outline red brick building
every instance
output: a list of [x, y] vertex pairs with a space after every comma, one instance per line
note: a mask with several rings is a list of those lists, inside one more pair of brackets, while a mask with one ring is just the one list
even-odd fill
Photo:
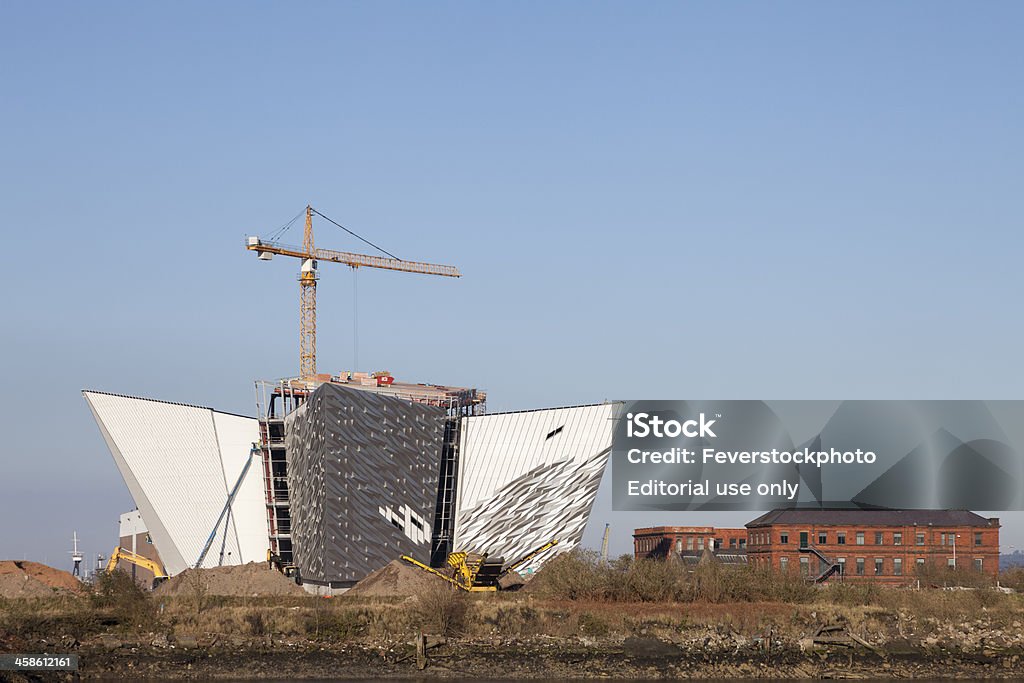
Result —
[[966, 510], [773, 510], [747, 524], [747, 552], [750, 565], [766, 566], [783, 571], [799, 571], [806, 576], [820, 580], [841, 577], [845, 580], [874, 580], [889, 583], [904, 583], [913, 580], [918, 568], [924, 566], [945, 566], [976, 570], [996, 577], [999, 563], [999, 518], [987, 519]]
[[747, 529], [727, 528], [717, 528], [709, 526], [690, 526], [684, 527], [662, 526], [636, 529], [634, 533], [634, 554], [637, 559], [648, 558], [665, 558], [673, 554], [678, 556], [701, 555], [706, 548], [714, 553], [731, 554], [743, 553], [747, 543], [748, 533]]

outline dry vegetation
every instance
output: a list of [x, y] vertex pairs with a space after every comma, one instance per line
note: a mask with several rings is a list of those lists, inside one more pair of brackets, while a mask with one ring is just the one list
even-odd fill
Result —
[[[1024, 611], [1024, 595], [1002, 593], [980, 584], [978, 575], [943, 574], [921, 578], [923, 586], [974, 582], [976, 590], [900, 589], [851, 582], [824, 587], [809, 585], [799, 577], [711, 564], [690, 569], [680, 564], [622, 558], [606, 566], [587, 553], [575, 552], [557, 557], [520, 592], [465, 594], [440, 583], [422, 588], [412, 597], [282, 595], [257, 597], [211, 595], [198, 579], [177, 595], [162, 595], [145, 592], [120, 571], [101, 578], [92, 592], [40, 598], [0, 600], [0, 642], [39, 638], [86, 642], [104, 633], [147, 638], [195, 638], [204, 642], [250, 643], [291, 638], [326, 643], [405, 641], [418, 632], [475, 638], [513, 639], [540, 636], [620, 639], [639, 634], [678, 640], [693, 631], [727, 633], [753, 639], [768, 633], [797, 640], [815, 624], [840, 620], [863, 633], [922, 636], [944, 625], [955, 630], [983, 618], [987, 625], [1020, 634]], [[1002, 584], [1021, 589], [1024, 569], [1001, 576]]]

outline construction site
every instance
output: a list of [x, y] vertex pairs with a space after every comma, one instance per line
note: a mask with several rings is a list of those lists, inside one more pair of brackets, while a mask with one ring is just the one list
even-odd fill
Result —
[[252, 381], [254, 415], [236, 414], [202, 406], [91, 390], [82, 393], [136, 507], [120, 515], [118, 538], [89, 577], [76, 533], [72, 537], [72, 573], [25, 561], [0, 562], [0, 651], [60, 650], [80, 655], [82, 677], [283, 679], [431, 675], [468, 678], [695, 677], [726, 679], [756, 677], [828, 678], [875, 675], [880, 667], [893, 677], [1007, 677], [1024, 661], [1020, 616], [1024, 571], [998, 572], [999, 521], [960, 510], [772, 510], [741, 527], [643, 527], [634, 533], [634, 556], [609, 557], [607, 524], [600, 553], [579, 548], [611, 450], [619, 402], [489, 413], [484, 390], [401, 380], [386, 370], [321, 372], [316, 353], [316, 286], [320, 262], [451, 277], [460, 275], [451, 267], [315, 248], [311, 221], [320, 214], [307, 206], [302, 248], [252, 236], [244, 246], [263, 261], [279, 255], [300, 260], [300, 371], [292, 377]]
[[[398, 259], [310, 206], [268, 238], [248, 237], [244, 247], [263, 262], [278, 256], [297, 260], [300, 296], [298, 373], [294, 377], [255, 380], [255, 417], [155, 399], [88, 390], [82, 392], [137, 508], [122, 515], [119, 542], [103, 566], [124, 568], [154, 586], [188, 570], [265, 563], [308, 590], [343, 591], [396, 560], [467, 590], [493, 590], [511, 573], [531, 575], [548, 560], [579, 545], [609, 454], [617, 402], [503, 413], [487, 413], [485, 392], [478, 389], [402, 381], [386, 370], [323, 372], [317, 366], [317, 285], [321, 263], [439, 277], [461, 277], [456, 267]], [[313, 219], [325, 219], [382, 253], [371, 256], [316, 247]], [[289, 246], [279, 240], [304, 215], [302, 246]]]

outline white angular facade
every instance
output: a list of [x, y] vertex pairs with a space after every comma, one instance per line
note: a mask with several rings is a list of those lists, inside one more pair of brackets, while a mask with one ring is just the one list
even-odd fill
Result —
[[523, 568], [529, 571], [556, 554], [571, 549], [580, 543], [611, 450], [614, 419], [620, 404], [607, 404], [485, 415], [462, 418], [454, 538], [454, 549], [488, 553], [512, 561], [552, 539], [558, 539], [558, 546]]
[[[139, 510], [169, 574], [174, 575], [195, 564], [250, 454], [253, 443], [260, 440], [257, 419], [215, 411], [207, 408], [85, 390], [84, 395], [117, 466]], [[207, 567], [265, 561], [268, 544], [263, 464], [256, 454], [234, 499], [226, 527], [222, 521], [202, 566]]]

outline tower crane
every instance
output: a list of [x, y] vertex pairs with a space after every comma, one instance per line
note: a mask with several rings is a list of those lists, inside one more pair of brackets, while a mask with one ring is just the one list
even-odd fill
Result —
[[367, 255], [324, 249], [315, 247], [312, 221], [313, 213], [335, 224], [383, 252], [383, 250], [338, 224], [309, 205], [305, 209], [305, 227], [302, 247], [284, 245], [274, 240], [264, 240], [255, 236], [248, 237], [245, 249], [256, 252], [259, 260], [271, 260], [274, 254], [301, 259], [301, 264], [298, 278], [300, 286], [300, 378], [307, 379], [316, 376], [316, 286], [318, 278], [317, 265], [319, 261], [341, 263], [354, 269], [364, 267], [447, 277], [461, 277], [461, 273], [453, 266], [402, 260], [390, 254], [386, 257]]

